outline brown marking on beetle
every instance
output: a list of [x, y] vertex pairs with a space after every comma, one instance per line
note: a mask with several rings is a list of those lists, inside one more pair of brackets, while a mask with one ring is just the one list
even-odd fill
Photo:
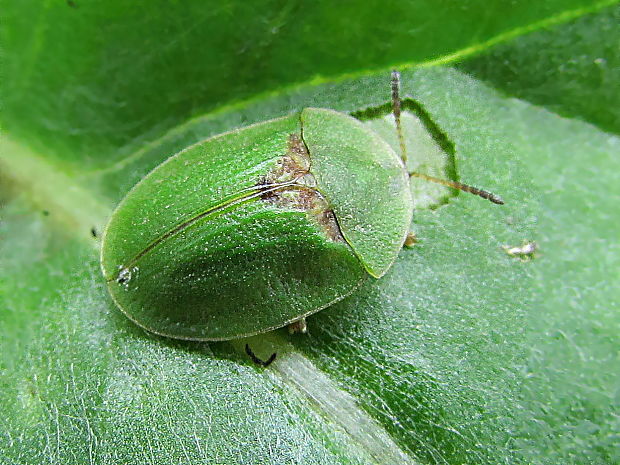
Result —
[[320, 215], [317, 215], [317, 220], [319, 224], [327, 235], [330, 240], [337, 242], [344, 242], [345, 240], [343, 236], [335, 214], [332, 209], [322, 211]]
[[[287, 152], [277, 163], [277, 167], [262, 177], [256, 185], [264, 186], [292, 181], [305, 175], [309, 174], [310, 160], [308, 151], [299, 134], [290, 134], [288, 140], [288, 148]], [[268, 192], [264, 195], [269, 196], [273, 193]]]
[[307, 324], [306, 319], [305, 317], [291, 323], [287, 326], [289, 334], [293, 334], [297, 333], [306, 334], [307, 332]]
[[[257, 186], [265, 186], [265, 192], [261, 195], [261, 199], [278, 205], [305, 211], [309, 217], [313, 218], [330, 240], [335, 241], [344, 241], [336, 216], [326, 200], [315, 187], [316, 181], [310, 170], [310, 157], [306, 146], [298, 134], [290, 134], [288, 141], [288, 151], [278, 162], [276, 168], [261, 178]], [[273, 189], [274, 184], [291, 182], [297, 180], [294, 184], [285, 185], [280, 189]]]
[[321, 195], [316, 190], [307, 187], [299, 188], [294, 201], [294, 206], [307, 211], [312, 211], [318, 208], [321, 209], [324, 207], [327, 208], [327, 202], [323, 198], [319, 199], [316, 197]]
[[296, 134], [290, 134], [288, 142], [288, 154], [293, 163], [294, 168], [302, 173], [309, 173], [310, 167], [310, 158], [308, 150], [300, 135]]

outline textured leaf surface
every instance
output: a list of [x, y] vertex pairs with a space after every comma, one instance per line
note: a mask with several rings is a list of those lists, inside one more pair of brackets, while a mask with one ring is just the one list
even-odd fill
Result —
[[[522, 394], [527, 420], [521, 427], [518, 445], [531, 463], [546, 457], [546, 463], [617, 463], [620, 459], [620, 421], [617, 414], [620, 404], [619, 308], [616, 292], [620, 271], [620, 251], [617, 231], [620, 224], [616, 211], [620, 196], [617, 178], [620, 168], [620, 140], [602, 131], [619, 132], [618, 115], [618, 30], [616, 26], [620, 8], [616, 6], [556, 28], [527, 36], [462, 65], [467, 69], [497, 85], [503, 92], [529, 99], [574, 120], [559, 117], [544, 109], [516, 103], [511, 109], [500, 109], [520, 119], [522, 123], [511, 127], [513, 144], [524, 148], [523, 162], [529, 165], [533, 183], [541, 187], [540, 199], [544, 212], [539, 219], [540, 266], [536, 271], [536, 288], [532, 290], [538, 302], [528, 316], [526, 338], [529, 349]], [[552, 140], [553, 144], [537, 144], [541, 137]]]
[[[401, 253], [394, 267], [380, 281], [367, 283], [357, 294], [309, 319], [308, 337], [290, 337], [282, 331], [233, 343], [181, 343], [149, 335], [128, 321], [112, 304], [100, 275], [96, 239], [113, 207], [142, 176], [174, 152], [205, 137], [312, 105], [354, 113], [387, 105], [389, 73], [365, 74], [361, 78], [308, 86], [224, 108], [186, 121], [189, 115], [214, 105], [213, 94], [224, 99], [308, 78], [305, 67], [275, 77], [263, 69], [254, 88], [246, 82], [205, 96], [205, 74], [188, 65], [204, 48], [194, 28], [170, 41], [166, 53], [133, 55], [144, 48], [128, 46], [126, 56], [117, 52], [125, 30], [146, 48], [152, 30], [168, 34], [154, 16], [112, 3], [106, 16], [75, 0], [76, 7], [51, 3], [35, 15], [18, 15], [16, 5], [9, 9], [10, 27], [3, 28], [11, 78], [2, 90], [11, 97], [2, 116], [9, 133], [0, 143], [2, 174], [0, 372], [0, 462], [5, 463], [480, 463], [614, 463], [618, 461], [618, 308], [613, 296], [618, 277], [617, 206], [618, 138], [603, 131], [609, 127], [578, 111], [580, 96], [596, 93], [585, 78], [559, 107], [531, 98], [539, 107], [510, 96], [532, 97], [525, 78], [520, 93], [507, 91], [484, 64], [493, 60], [492, 52], [464, 65], [476, 78], [443, 67], [403, 72], [404, 92], [414, 102], [435, 141], [448, 136], [459, 178], [502, 194], [508, 204], [501, 209], [472, 196], [458, 195], [440, 208], [416, 211], [413, 225], [421, 243]], [[576, 33], [595, 49], [600, 39], [591, 29], [618, 10], [610, 9], [588, 18], [553, 30], [545, 38], [566, 56]], [[435, 49], [367, 62], [364, 68], [402, 61], [419, 61], [448, 51], [464, 56], [444, 38]], [[542, 249], [536, 259], [525, 264], [504, 254], [502, 244], [517, 245], [535, 239]], [[523, 4], [524, 15], [502, 15], [485, 4], [491, 22], [529, 21], [542, 10]], [[247, 341], [262, 358], [277, 350], [279, 358], [267, 371], [253, 365], [242, 351]], [[514, 38], [509, 56], [537, 69], [533, 50], [520, 44], [525, 38]], [[59, 6], [97, 22], [48, 24], [65, 12]], [[16, 43], [31, 43], [24, 22], [36, 19], [31, 50], [18, 60]], [[459, 22], [470, 45], [485, 22], [477, 20]], [[143, 84], [165, 62], [171, 74], [157, 73], [160, 87]], [[92, 24], [109, 24], [109, 37], [91, 36]], [[108, 55], [84, 58], [97, 40]], [[353, 67], [317, 68], [316, 72], [337, 74], [360, 67]], [[103, 62], [125, 79], [109, 79], [110, 72], [94, 71]], [[573, 6], [555, 10], [551, 1], [538, 8], [574, 15]], [[48, 80], [33, 79], [42, 68], [48, 70]], [[141, 19], [130, 28], [118, 18]], [[557, 116], [554, 110], [595, 124]], [[171, 5], [167, 18], [182, 18]], [[85, 41], [66, 41], [75, 34], [85, 35]], [[498, 85], [500, 93], [477, 79]], [[186, 6], [187, 20], [197, 12]], [[162, 127], [177, 126], [162, 136]], [[36, 59], [45, 51], [50, 61]], [[75, 73], [61, 72], [76, 64]]]

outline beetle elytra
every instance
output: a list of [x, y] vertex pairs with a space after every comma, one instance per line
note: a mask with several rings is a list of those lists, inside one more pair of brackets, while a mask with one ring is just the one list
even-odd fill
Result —
[[312, 108], [209, 138], [179, 152], [154, 169], [129, 192], [112, 215], [102, 238], [101, 265], [112, 299], [128, 317], [151, 332], [174, 338], [197, 340], [226, 340], [252, 335], [295, 323], [298, 329], [304, 329], [303, 318], [337, 302], [354, 292], [365, 279], [378, 279], [390, 269], [404, 244], [411, 245], [414, 236], [408, 235], [413, 210], [409, 179], [416, 176], [474, 193], [499, 204], [502, 200], [492, 194], [458, 183], [434, 179], [420, 173], [408, 173], [404, 163], [406, 153], [400, 127], [400, 107], [398, 73], [392, 73], [393, 109], [400, 140], [401, 155], [376, 133], [352, 116], [327, 109]]

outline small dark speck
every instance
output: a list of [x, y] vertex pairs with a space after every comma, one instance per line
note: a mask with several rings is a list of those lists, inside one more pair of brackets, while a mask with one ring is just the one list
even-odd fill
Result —
[[90, 233], [91, 231], [91, 234], [93, 238], [97, 238], [98, 236], [97, 230], [93, 227], [92, 226]]
[[78, 5], [72, 0], [67, 0], [67, 5], [73, 8], [78, 8]]
[[47, 210], [43, 210], [42, 213], [45, 216], [49, 216], [50, 212]]

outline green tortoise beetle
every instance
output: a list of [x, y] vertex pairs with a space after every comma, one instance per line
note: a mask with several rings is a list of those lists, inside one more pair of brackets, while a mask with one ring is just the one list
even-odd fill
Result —
[[378, 134], [351, 116], [328, 109], [308, 108], [289, 116], [273, 119], [206, 139], [174, 155], [153, 170], [130, 191], [115, 210], [102, 236], [101, 266], [110, 293], [117, 306], [134, 322], [151, 332], [173, 338], [193, 340], [230, 340], [285, 327], [304, 332], [306, 317], [337, 302], [354, 292], [367, 277], [380, 278], [390, 269], [403, 245], [413, 242], [409, 231], [413, 210], [409, 181], [412, 175], [482, 196], [496, 203], [503, 203], [496, 195], [463, 184], [433, 178], [420, 173], [408, 173], [405, 167], [406, 151], [400, 123], [399, 74], [392, 73], [392, 103], [400, 144], [400, 157]]

